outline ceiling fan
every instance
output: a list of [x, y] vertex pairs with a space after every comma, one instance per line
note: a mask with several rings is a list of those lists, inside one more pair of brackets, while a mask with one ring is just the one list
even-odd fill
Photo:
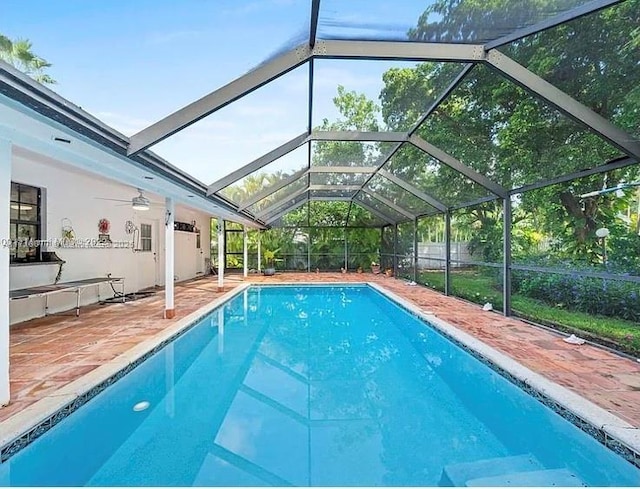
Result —
[[152, 206], [160, 206], [163, 204], [152, 202], [143, 194], [143, 190], [137, 189], [139, 193], [136, 197], [135, 195], [131, 200], [116, 199], [110, 198], [95, 197], [95, 199], [101, 200], [105, 200], [117, 202], [124, 202], [120, 205], [131, 205], [133, 210], [146, 211]]

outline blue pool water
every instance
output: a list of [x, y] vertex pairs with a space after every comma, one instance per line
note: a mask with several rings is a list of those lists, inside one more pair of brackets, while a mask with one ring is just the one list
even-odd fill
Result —
[[118, 486], [123, 485], [178, 486], [335, 485], [541, 485], [578, 483], [603, 486], [640, 485], [640, 471], [386, 298], [368, 287], [279, 287], [253, 287], [238, 295], [0, 466], [0, 485]]

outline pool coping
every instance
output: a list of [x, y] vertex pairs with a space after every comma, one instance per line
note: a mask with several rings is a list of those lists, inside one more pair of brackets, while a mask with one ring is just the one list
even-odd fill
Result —
[[307, 286], [353, 287], [368, 286], [426, 323], [482, 362], [556, 412], [605, 446], [640, 468], [640, 430], [576, 393], [554, 382], [522, 365], [514, 359], [436, 316], [433, 312], [421, 308], [412, 302], [376, 283], [364, 281], [342, 282], [290, 282], [286, 281], [275, 283], [254, 282], [250, 280], [241, 284], [117, 357], [33, 404], [3, 422], [0, 437], [0, 464], [4, 462], [141, 363], [191, 328], [202, 318], [250, 287]]

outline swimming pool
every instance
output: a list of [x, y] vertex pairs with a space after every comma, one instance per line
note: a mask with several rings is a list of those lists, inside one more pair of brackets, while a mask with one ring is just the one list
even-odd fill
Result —
[[507, 485], [640, 485], [640, 471], [402, 308], [367, 286], [267, 286], [250, 288], [233, 298], [0, 466], [0, 484], [41, 486], [196, 485]]

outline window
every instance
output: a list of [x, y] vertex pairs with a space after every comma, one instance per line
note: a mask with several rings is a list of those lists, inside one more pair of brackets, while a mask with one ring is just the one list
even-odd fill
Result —
[[12, 182], [11, 186], [10, 207], [10, 237], [13, 244], [10, 250], [10, 262], [14, 263], [23, 262], [35, 262], [41, 260], [41, 249], [40, 245], [42, 224], [41, 219], [41, 188], [34, 187]]
[[140, 229], [141, 248], [140, 251], [147, 252], [152, 252], [152, 226], [149, 224], [141, 224]]

